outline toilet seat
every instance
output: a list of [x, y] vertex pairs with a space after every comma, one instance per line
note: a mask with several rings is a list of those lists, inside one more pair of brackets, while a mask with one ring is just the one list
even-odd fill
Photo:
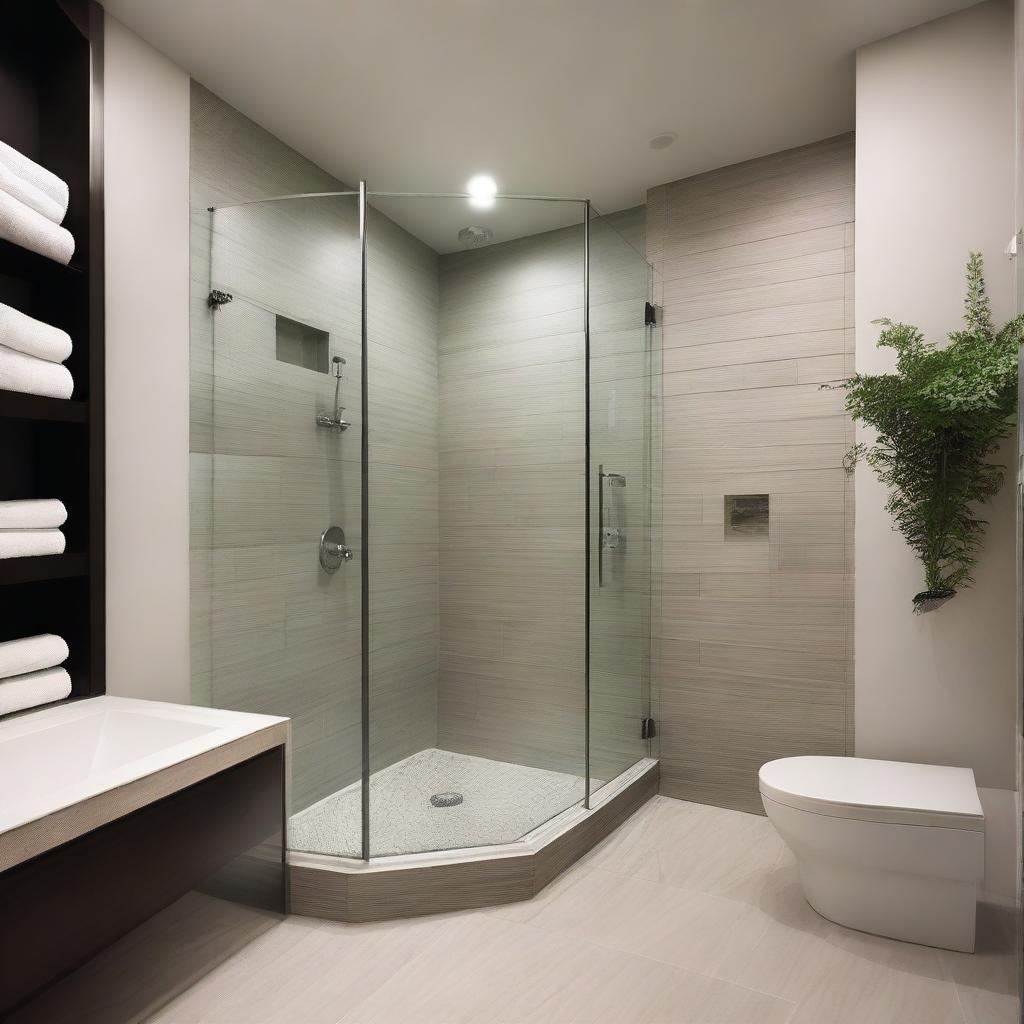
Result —
[[910, 825], [924, 825], [979, 831], [984, 831], [984, 818], [972, 769], [848, 757], [802, 756], [781, 759], [764, 764], [759, 772], [759, 789], [764, 796], [786, 806], [828, 816], [876, 822]]

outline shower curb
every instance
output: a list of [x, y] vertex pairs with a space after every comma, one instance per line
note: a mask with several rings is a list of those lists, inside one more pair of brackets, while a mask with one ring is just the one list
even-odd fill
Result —
[[620, 825], [659, 790], [660, 764], [655, 760], [595, 809], [580, 812], [563, 830], [538, 829], [536, 839], [493, 849], [494, 856], [472, 853], [462, 859], [427, 860], [427, 854], [402, 858], [402, 865], [388, 864], [394, 857], [368, 863], [337, 858], [290, 857], [288, 869], [291, 914], [357, 923], [409, 917], [506, 904], [530, 899]]

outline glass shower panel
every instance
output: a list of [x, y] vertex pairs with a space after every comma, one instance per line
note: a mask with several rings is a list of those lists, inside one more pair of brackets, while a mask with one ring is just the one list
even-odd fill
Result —
[[[208, 310], [210, 391], [210, 430], [207, 473], [196, 467], [210, 486], [207, 546], [195, 553], [194, 565], [208, 579], [210, 698], [214, 706], [289, 716], [292, 721], [289, 847], [303, 851], [359, 857], [361, 849], [360, 430], [361, 303], [358, 204], [354, 195], [327, 198], [301, 198], [221, 208], [212, 213]], [[320, 562], [321, 536], [329, 527], [340, 527], [345, 536], [332, 532], [325, 547], [326, 570]]]
[[585, 378], [583, 356], [584, 252], [581, 204], [504, 200], [483, 211], [459, 197], [370, 195], [368, 278], [370, 666], [370, 849], [372, 857], [513, 842], [583, 798], [585, 789], [584, 542]]
[[659, 326], [647, 323], [652, 313], [652, 270], [643, 256], [644, 209], [638, 208], [607, 216], [592, 216], [590, 237], [591, 547], [590, 696], [590, 766], [592, 793], [650, 753], [651, 713], [652, 572], [655, 541], [652, 511], [658, 500], [660, 364]]

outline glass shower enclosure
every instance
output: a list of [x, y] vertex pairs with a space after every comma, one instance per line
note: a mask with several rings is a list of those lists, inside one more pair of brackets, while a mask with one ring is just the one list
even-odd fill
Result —
[[472, 208], [464, 195], [376, 193], [360, 189], [221, 206], [210, 211], [208, 295], [199, 316], [209, 337], [204, 389], [192, 401], [208, 403], [209, 442], [192, 494], [208, 512], [193, 544], [193, 569], [208, 597], [194, 609], [202, 640], [194, 649], [194, 699], [223, 707], [285, 715], [292, 719], [290, 850], [360, 859], [513, 844], [572, 807], [588, 806], [596, 794], [653, 753], [651, 658], [660, 424], [660, 344], [650, 267], [643, 257], [643, 209], [602, 217], [584, 200], [500, 196], [491, 210]]

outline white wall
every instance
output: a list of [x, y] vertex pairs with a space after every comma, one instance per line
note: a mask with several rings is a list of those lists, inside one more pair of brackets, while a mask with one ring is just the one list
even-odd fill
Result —
[[106, 275], [107, 501], [107, 689], [110, 694], [189, 702], [188, 414], [189, 132], [189, 79], [185, 73], [111, 17], [106, 18], [104, 103]]
[[[970, 249], [983, 253], [994, 315], [1000, 323], [1014, 315], [1013, 267], [1002, 253], [1014, 229], [1014, 92], [1012, 4], [1007, 0], [991, 1], [861, 49], [857, 60], [856, 326], [857, 369], [872, 373], [892, 369], [893, 353], [875, 348], [878, 328], [870, 322], [882, 315], [919, 325], [930, 340], [940, 341], [962, 322], [965, 262]], [[861, 756], [972, 766], [981, 788], [1015, 789], [1016, 656], [1015, 501], [1012, 480], [1016, 442], [1009, 442], [999, 460], [1010, 468], [1010, 480], [984, 513], [990, 522], [973, 589], [964, 591], [938, 611], [913, 616], [910, 597], [923, 587], [921, 569], [884, 511], [885, 492], [869, 469], [858, 469], [856, 485], [856, 749]], [[1009, 814], [1012, 803], [986, 793], [993, 815]], [[1012, 877], [988, 880], [987, 887], [1012, 892]], [[992, 864], [1007, 864], [1002, 852], [992, 848]], [[1014, 832], [993, 823], [993, 835]]]

